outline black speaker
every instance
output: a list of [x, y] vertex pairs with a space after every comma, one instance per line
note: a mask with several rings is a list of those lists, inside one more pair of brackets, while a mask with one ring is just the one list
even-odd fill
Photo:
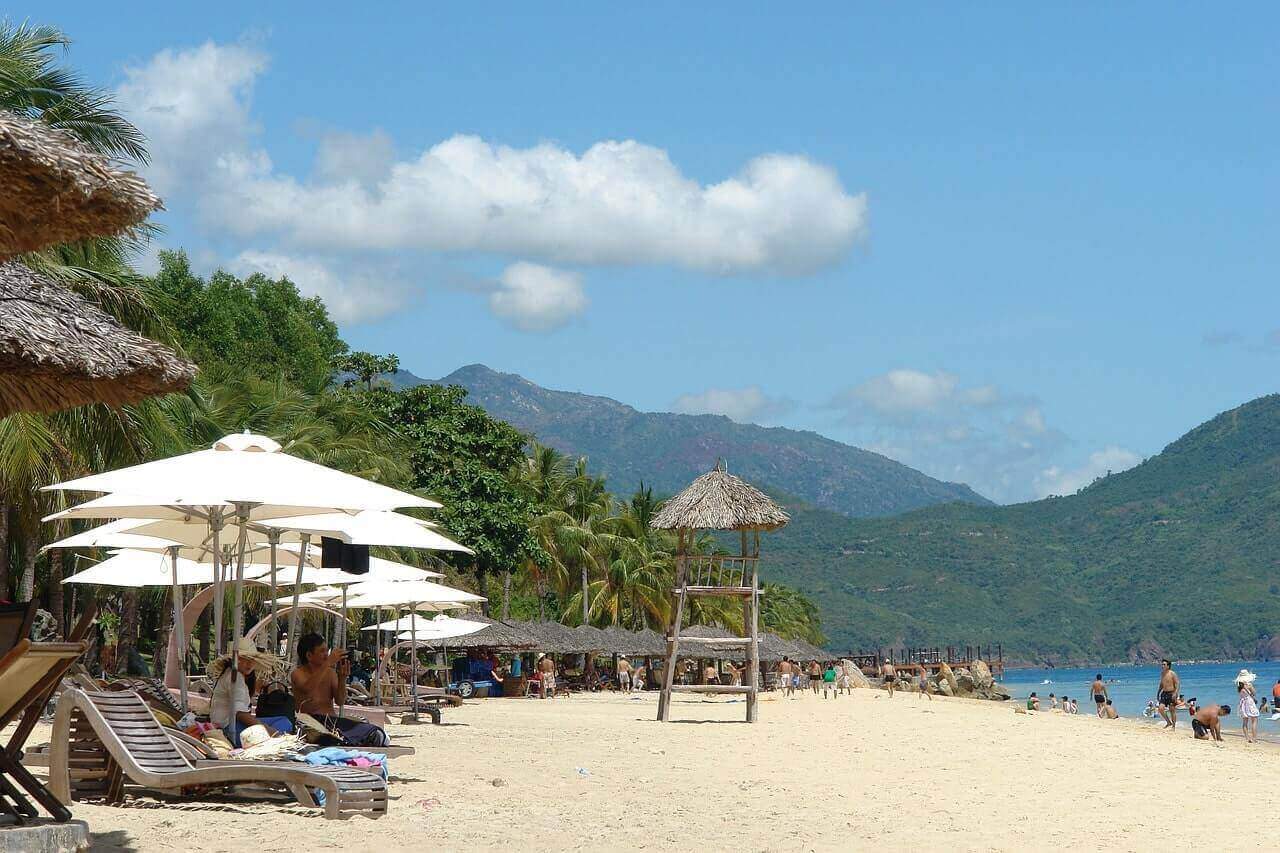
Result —
[[339, 569], [350, 574], [368, 574], [370, 561], [369, 546], [365, 545], [352, 545], [345, 543], [338, 539], [329, 537], [321, 537], [321, 567]]

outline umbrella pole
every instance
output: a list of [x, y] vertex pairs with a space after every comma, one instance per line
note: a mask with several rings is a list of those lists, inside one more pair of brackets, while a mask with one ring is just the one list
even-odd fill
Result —
[[299, 625], [299, 600], [301, 591], [303, 572], [310, 535], [303, 532], [301, 539], [297, 569], [290, 614], [288, 634], [286, 659], [292, 662], [297, 642], [297, 633]]
[[[347, 614], [348, 609], [347, 604], [347, 591], [348, 585], [342, 584], [342, 603], [341, 616], [338, 622], [338, 626], [335, 632], [335, 648], [340, 647], [345, 649]], [[345, 691], [344, 694], [344, 702], [339, 704], [338, 717], [341, 718], [345, 704]], [[343, 634], [341, 647], [337, 644], [339, 629]], [[348, 649], [348, 660], [350, 663], [350, 653]]]
[[221, 656], [225, 650], [225, 644], [223, 636], [223, 618], [224, 590], [222, 556], [220, 541], [220, 534], [223, 527], [222, 509], [210, 507], [209, 520], [214, 561], [214, 586], [215, 590], [214, 603], [215, 649], [217, 655]]
[[[374, 684], [374, 693], [375, 703], [381, 707], [381, 679], [380, 675], [383, 665], [381, 639], [381, 628], [379, 627], [375, 632], [375, 661]], [[375, 625], [380, 626], [382, 621], [381, 618], [381, 607], [375, 608]]]
[[235, 666], [237, 660], [239, 643], [243, 633], [243, 612], [244, 606], [243, 595], [245, 555], [247, 540], [247, 525], [250, 509], [248, 503], [236, 502], [237, 521], [239, 528], [237, 546], [237, 558], [234, 582], [234, 596], [232, 634], [232, 665]]
[[270, 547], [270, 587], [271, 609], [271, 654], [279, 655], [278, 628], [277, 616], [278, 612], [277, 596], [278, 598], [277, 571], [277, 552], [280, 536], [279, 530], [273, 528], [268, 535], [268, 539]]
[[174, 624], [173, 629], [175, 633], [179, 672], [181, 706], [185, 712], [188, 706], [188, 687], [187, 678], [186, 655], [189, 644], [186, 636], [183, 615], [182, 591], [178, 581], [178, 558], [179, 546], [170, 546], [168, 550], [170, 555], [172, 578], [172, 594], [174, 613]]
[[416, 622], [417, 607], [416, 603], [411, 603], [410, 608], [411, 632], [411, 711], [410, 715], [413, 722], [418, 722], [417, 665]]

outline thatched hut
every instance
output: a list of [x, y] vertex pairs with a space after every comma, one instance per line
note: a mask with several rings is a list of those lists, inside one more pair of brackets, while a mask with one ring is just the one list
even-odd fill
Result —
[[474, 633], [449, 639], [442, 644], [451, 649], [489, 648], [506, 651], [519, 651], [537, 648], [537, 638], [530, 635], [509, 624], [477, 614], [467, 613], [464, 618], [473, 621], [485, 622], [489, 626]]
[[189, 384], [197, 369], [172, 351], [120, 325], [110, 315], [60, 285], [15, 261], [0, 263], [0, 418], [17, 411], [48, 411], [95, 402], [123, 405], [149, 396], [181, 390]]
[[[667, 662], [658, 712], [659, 721], [668, 721], [672, 691], [696, 689], [674, 684], [676, 658], [681, 657], [680, 640], [682, 632], [694, 640], [693, 657], [730, 656], [729, 649], [746, 647], [742, 657], [750, 674], [739, 689], [746, 694], [746, 718], [749, 723], [757, 720], [759, 609], [759, 533], [780, 528], [789, 521], [789, 515], [762, 492], [729, 473], [722, 463], [696, 479], [691, 485], [665, 503], [651, 521], [652, 528], [676, 531], [676, 590], [671, 622], [668, 626]], [[686, 600], [690, 596], [739, 597], [742, 601], [746, 637], [727, 637], [722, 650], [707, 638], [688, 633], [681, 624]], [[694, 533], [699, 530], [739, 531], [741, 548], [740, 556], [690, 554]]]
[[67, 133], [14, 113], [0, 110], [0, 259], [6, 259], [51, 245], [99, 236], [115, 235], [142, 222], [163, 205], [138, 175], [115, 167], [107, 158], [94, 152]]

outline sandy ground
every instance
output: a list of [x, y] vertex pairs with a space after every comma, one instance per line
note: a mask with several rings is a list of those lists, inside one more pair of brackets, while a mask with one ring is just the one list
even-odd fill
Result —
[[[752, 850], [921, 849], [978, 850], [1232, 848], [1267, 842], [1280, 809], [1280, 791], [1270, 783], [1280, 763], [1280, 748], [1233, 739], [1222, 745], [1194, 741], [1184, 723], [1174, 735], [1135, 721], [1104, 722], [1092, 717], [1017, 713], [1009, 705], [897, 695], [861, 690], [840, 699], [763, 697], [759, 725], [745, 726], [741, 701], [676, 697], [671, 725], [655, 723], [656, 693], [630, 698], [615, 694], [552, 700], [486, 700], [446, 713], [447, 726], [390, 727], [394, 740], [417, 747], [417, 755], [392, 762], [391, 811], [381, 820], [327, 821], [295, 807], [235, 800], [171, 806], [140, 798], [122, 808], [76, 804], [74, 814], [88, 821], [98, 849], [221, 851], [323, 849], [362, 851], [487, 849], [500, 845], [530, 850]], [[30, 742], [48, 737], [44, 728]]]

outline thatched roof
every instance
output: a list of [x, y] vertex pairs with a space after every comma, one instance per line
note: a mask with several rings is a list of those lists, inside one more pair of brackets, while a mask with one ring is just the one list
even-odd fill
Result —
[[650, 629], [637, 632], [628, 630], [617, 626], [611, 626], [603, 630], [610, 645], [606, 651], [615, 654], [637, 657], [666, 656], [666, 644], [661, 635]]
[[15, 261], [0, 263], [0, 418], [17, 411], [49, 411], [96, 402], [122, 406], [148, 396], [181, 390], [189, 384], [197, 369], [172, 351], [122, 326], [110, 316], [73, 292]]
[[69, 134], [8, 111], [0, 111], [0, 260], [52, 245], [91, 237], [113, 235], [138, 224], [163, 205], [138, 175], [114, 167], [108, 159], [91, 151]]
[[789, 515], [762, 492], [719, 467], [699, 477], [687, 488], [666, 502], [652, 520], [651, 526], [656, 529], [697, 529], [737, 531], [756, 531], [777, 529], [789, 521]]
[[477, 614], [467, 613], [462, 617], [468, 620], [488, 623], [488, 627], [469, 635], [453, 638], [442, 642], [449, 648], [490, 648], [504, 650], [520, 650], [537, 648], [537, 640], [512, 625]]
[[610, 651], [611, 643], [609, 635], [600, 629], [590, 625], [579, 625], [571, 630], [579, 646], [574, 651], [581, 653], [600, 652]]

